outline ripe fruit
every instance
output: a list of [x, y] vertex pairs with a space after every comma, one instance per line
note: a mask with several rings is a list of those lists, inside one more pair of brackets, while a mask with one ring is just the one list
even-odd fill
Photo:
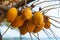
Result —
[[21, 27], [24, 23], [25, 21], [22, 16], [18, 16], [14, 22], [13, 20], [12, 26], [15, 27]]
[[27, 20], [31, 19], [32, 17], [32, 12], [30, 8], [26, 8], [22, 10], [22, 16]]
[[37, 25], [34, 30], [33, 33], [36, 33], [42, 30], [45, 24], [43, 21], [42, 25]]
[[17, 9], [13, 7], [14, 8], [10, 8], [7, 13], [7, 16], [6, 17], [9, 22], [13, 22], [16, 18], [18, 15]]
[[34, 18], [33, 19], [35, 24], [38, 25], [38, 24], [41, 25], [42, 24], [44, 19], [42, 13], [43, 12], [35, 12], [34, 14]]
[[27, 28], [29, 32], [33, 32], [34, 28], [35, 30], [35, 25], [32, 20], [29, 20], [27, 23]]
[[28, 33], [27, 28], [25, 24], [23, 26], [19, 28], [21, 35], [23, 35], [27, 33], [27, 31]]
[[44, 28], [49, 29], [51, 25], [50, 26], [50, 22], [49, 17], [44, 15], [44, 20], [45, 24]]

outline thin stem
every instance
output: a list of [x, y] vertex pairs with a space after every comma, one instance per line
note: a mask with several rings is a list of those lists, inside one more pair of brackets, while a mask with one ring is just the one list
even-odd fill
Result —
[[39, 0], [37, 0], [37, 1], [33, 3], [33, 4], [37, 2], [39, 2]]
[[[54, 36], [56, 35], [52, 30], [51, 28], [48, 29], [51, 31], [55, 38], [56, 40], [58, 39]], [[49, 22], [51, 24], [54, 26], [55, 26], [55, 25]]]
[[[45, 15], [48, 11], [49, 11], [53, 9], [55, 9], [60, 8], [60, 7], [55, 7], [57, 8], [52, 8], [44, 10], [40, 10], [44, 12]], [[46, 11], [46, 12], [45, 13], [45, 11]]]
[[53, 26], [60, 29], [60, 27], [57, 26], [50, 22]]
[[[22, 35], [20, 34], [20, 40], [22, 40]], [[20, 29], [19, 32], [20, 33]], [[19, 28], [18, 27], [18, 29], [19, 29]]]
[[31, 8], [34, 8], [36, 6], [34, 4], [40, 0], [35, 1], [35, 2], [31, 4]]
[[60, 24], [60, 22], [54, 19], [49, 17], [49, 19], [50, 19]]
[[33, 32], [32, 34], [39, 40], [40, 40], [36, 35], [35, 36]]
[[49, 34], [47, 34], [45, 29], [43, 29], [44, 33], [48, 36], [49, 40], [50, 38]]
[[57, 39], [54, 32], [53, 32], [51, 28], [49, 30], [51, 31], [55, 38], [57, 40]]
[[50, 10], [60, 8], [60, 7], [55, 7], [57, 8], [51, 8], [44, 10], [40, 10], [43, 11], [47, 11], [48, 12]]
[[36, 0], [28, 0], [27, 4], [28, 3], [35, 1]]
[[50, 22], [49, 23], [51, 24], [55, 27], [60, 29], [60, 27], [57, 26]]
[[37, 33], [38, 38], [39, 38], [39, 34]]
[[[60, 9], [58, 9], [58, 14], [59, 16]], [[60, 1], [59, 2], [60, 4]], [[60, 5], [59, 6], [60, 8]]]
[[[55, 4], [47, 6], [43, 8], [42, 9], [42, 10], [48, 7], [59, 5], [60, 3], [56, 4]], [[49, 1], [44, 1], [39, 3], [38, 3], [34, 5], [34, 6], [47, 2], [51, 2]]]
[[56, 4], [55, 4], [47, 6], [41, 9], [44, 9], [48, 7], [59, 5], [60, 3]]
[[[24, 0], [17, 2], [15, 6], [17, 8], [21, 7], [25, 5], [24, 2], [25, 4]], [[27, 3], [29, 3], [35, 0], [28, 0]]]
[[[31, 36], [31, 40], [33, 40], [31, 34], [30, 34], [28, 24], [27, 25], [28, 31], [30, 35]], [[39, 38], [32, 33], [34, 36], [40, 40]]]
[[4, 35], [8, 30], [10, 27], [10, 25], [9, 25], [5, 32], [1, 35], [4, 36]]
[[31, 33], [29, 31], [29, 34], [31, 38], [31, 40], [33, 40]]
[[50, 35], [51, 35], [48, 31], [44, 29], [46, 32], [47, 33]]
[[22, 35], [20, 33], [20, 40], [22, 40]]
[[[51, 31], [54, 36], [56, 40], [58, 39], [55, 37], [55, 33], [53, 32], [51, 28], [48, 29]], [[50, 24], [52, 23], [50, 22], [49, 22]]]
[[48, 17], [51, 17], [60, 19], [60, 17], [50, 16], [48, 14]]
[[[30, 4], [34, 6], [30, 6], [32, 7], [32, 8], [36, 6], [37, 5], [47, 2], [51, 2], [49, 1], [45, 1], [41, 2], [38, 1], [40, 0], [38, 0], [36, 1], [32, 4]], [[39, 2], [40, 3], [35, 4], [35, 6], [34, 3], [37, 3], [35, 2]]]
[[[16, 19], [12, 22], [11, 22], [9, 26], [6, 24], [8, 27], [4, 33], [2, 35], [3, 37], [6, 32], [7, 32], [11, 25]], [[17, 18], [17, 17], [16, 16], [16, 18]]]
[[29, 27], [27, 23], [27, 31], [28, 31], [31, 38], [31, 40], [33, 40], [31, 33], [29, 31]]
[[43, 28], [44, 31], [50, 35], [51, 35], [48, 31]]
[[51, 24], [55, 27], [60, 29], [60, 27], [57, 26], [50, 22], [49, 23]]
[[47, 2], [51, 2], [49, 1], [42, 1], [44, 2], [40, 2], [34, 5], [34, 6]]

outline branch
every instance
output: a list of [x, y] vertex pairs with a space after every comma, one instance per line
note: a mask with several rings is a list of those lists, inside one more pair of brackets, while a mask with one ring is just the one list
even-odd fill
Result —
[[[21, 7], [25, 5], [25, 1], [21, 0], [23, 1], [19, 1], [15, 6], [17, 8]], [[28, 0], [27, 3], [27, 4], [33, 1], [35, 0]]]
[[9, 8], [5, 6], [1, 5], [0, 6], [0, 10], [5, 11], [7, 11]]

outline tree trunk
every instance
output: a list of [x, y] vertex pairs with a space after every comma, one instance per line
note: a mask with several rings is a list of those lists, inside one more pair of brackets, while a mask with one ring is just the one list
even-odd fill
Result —
[[2, 40], [2, 36], [0, 32], [0, 40]]

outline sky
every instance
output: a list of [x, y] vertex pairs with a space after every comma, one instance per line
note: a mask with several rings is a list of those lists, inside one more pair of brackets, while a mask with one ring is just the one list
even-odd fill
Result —
[[[10, 38], [14, 37], [12, 38], [16, 37], [20, 37], [19, 30], [13, 29], [9, 29], [5, 35], [4, 34], [3, 38], [7, 38], [5, 37], [9, 38], [12, 37]], [[47, 2], [36, 6], [32, 11], [35, 12], [33, 11], [38, 11], [38, 8], [41, 7], [42, 8], [49, 5], [54, 4], [60, 3], [58, 2], [60, 1], [55, 1], [53, 2]], [[51, 10], [47, 13], [45, 14], [49, 16], [53, 16], [60, 17], [60, 12], [59, 13], [58, 15], [58, 11], [60, 11], [60, 9], [60, 8]], [[60, 36], [60, 29], [56, 28], [52, 25], [51, 26], [52, 31], [53, 30], [57, 37], [60, 37], [59, 34]], [[3, 35], [3, 33], [6, 29], [7, 28], [6, 24], [2, 23], [3, 24], [0, 28], [0, 31]], [[39, 33], [39, 37], [41, 38], [45, 37], [44, 38], [48, 36], [43, 32], [43, 31], [42, 29]], [[51, 21], [51, 22], [58, 26], [60, 26], [60, 25], [52, 20]], [[30, 37], [28, 33], [27, 34], [22, 36], [23, 37]], [[47, 30], [51, 35], [52, 37], [52, 34], [49, 29]], [[55, 7], [53, 8], [60, 6], [58, 5], [57, 6], [53, 6], [51, 7]], [[55, 19], [59, 21], [60, 19], [54, 18]], [[33, 34], [32, 36], [34, 37]], [[45, 0], [41, 0], [43, 1]], [[46, 9], [48, 9], [47, 7]], [[52, 18], [54, 17], [50, 17]], [[48, 1], [49, 0], [47, 0], [47, 1]], [[44, 8], [44, 10], [45, 10], [45, 9]]]

